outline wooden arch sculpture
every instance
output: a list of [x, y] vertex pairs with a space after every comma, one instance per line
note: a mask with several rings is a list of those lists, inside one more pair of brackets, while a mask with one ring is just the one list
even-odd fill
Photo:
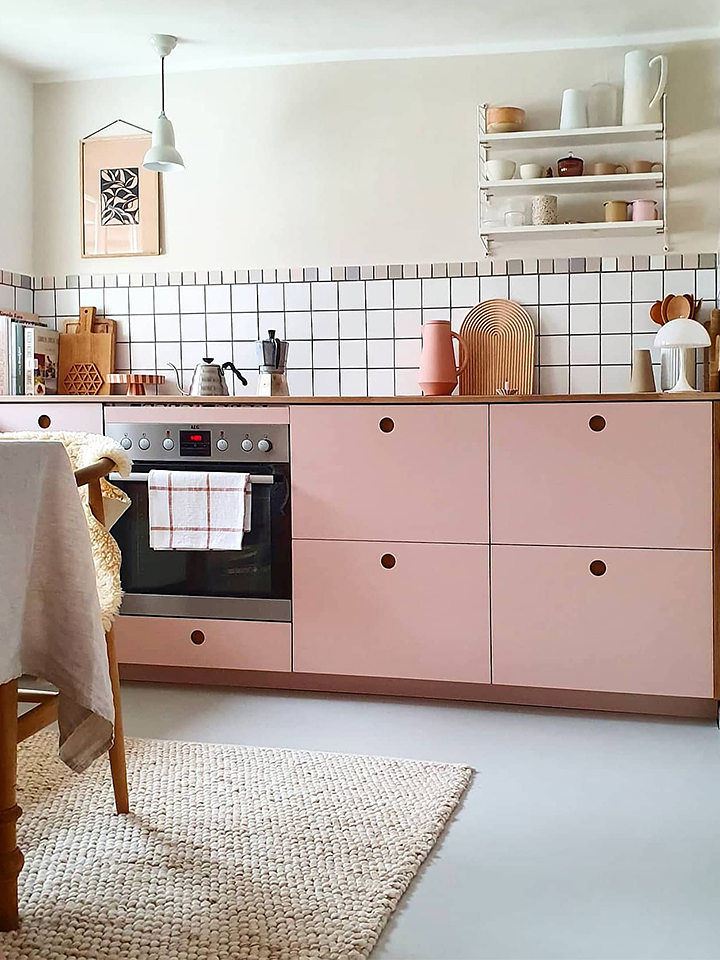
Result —
[[467, 347], [469, 361], [459, 380], [459, 394], [464, 395], [486, 396], [494, 395], [508, 382], [510, 390], [522, 395], [533, 394], [535, 328], [532, 318], [519, 304], [505, 299], [492, 299], [480, 303], [471, 309], [461, 325], [460, 334]]

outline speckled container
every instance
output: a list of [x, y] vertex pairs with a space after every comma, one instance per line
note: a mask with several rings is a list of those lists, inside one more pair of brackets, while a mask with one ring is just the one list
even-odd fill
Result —
[[533, 196], [531, 203], [531, 219], [533, 225], [551, 225], [557, 223], [557, 196], [552, 195]]

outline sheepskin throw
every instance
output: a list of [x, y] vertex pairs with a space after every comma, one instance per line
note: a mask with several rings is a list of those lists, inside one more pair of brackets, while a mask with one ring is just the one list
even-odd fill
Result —
[[[79, 491], [87, 520], [97, 578], [98, 595], [102, 614], [103, 629], [108, 632], [120, 608], [122, 597], [120, 576], [121, 554], [117, 544], [106, 528], [96, 520], [91, 511], [88, 499], [88, 488], [86, 484]], [[29, 432], [0, 433], [0, 440], [59, 441], [63, 443], [74, 471], [91, 464], [104, 457], [108, 457], [115, 462], [119, 474], [124, 477], [129, 476], [133, 462], [124, 449], [115, 441], [104, 436], [79, 432]], [[108, 525], [115, 521], [131, 503], [126, 494], [103, 478], [101, 484]]]

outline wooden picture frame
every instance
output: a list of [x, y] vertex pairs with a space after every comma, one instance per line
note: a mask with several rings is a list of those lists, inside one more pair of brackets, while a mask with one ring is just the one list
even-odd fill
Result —
[[151, 135], [90, 137], [80, 141], [81, 257], [86, 258], [100, 258], [134, 256], [156, 256], [160, 254], [160, 210], [159, 173], [142, 168], [142, 161], [151, 144]]

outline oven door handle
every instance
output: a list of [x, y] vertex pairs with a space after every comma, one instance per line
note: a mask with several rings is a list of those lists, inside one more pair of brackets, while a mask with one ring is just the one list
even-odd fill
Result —
[[[149, 473], [133, 473], [128, 477], [122, 477], [117, 473], [111, 473], [108, 478], [111, 481], [134, 482], [139, 482], [148, 483], [149, 479]], [[248, 478], [250, 484], [273, 484], [275, 479], [274, 475], [257, 475], [251, 474]]]

